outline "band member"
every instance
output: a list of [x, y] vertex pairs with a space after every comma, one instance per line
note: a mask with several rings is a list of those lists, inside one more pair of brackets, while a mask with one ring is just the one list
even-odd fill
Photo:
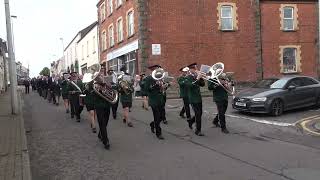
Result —
[[86, 84], [84, 92], [86, 95], [84, 99], [84, 103], [88, 112], [89, 112], [90, 120], [90, 125], [93, 133], [96, 133], [96, 123], [95, 125], [96, 119], [96, 113], [94, 107], [94, 97], [95, 93], [93, 89], [93, 81], [89, 82], [91, 83]]
[[192, 126], [195, 121], [196, 123], [196, 129], [195, 134], [199, 136], [204, 136], [204, 135], [201, 131], [201, 127], [202, 107], [202, 98], [200, 90], [200, 87], [204, 87], [205, 83], [202, 77], [196, 73], [197, 68], [197, 64], [193, 63], [188, 66], [190, 70], [190, 75], [188, 75], [186, 82], [186, 84], [188, 88], [188, 98], [191, 105], [196, 115], [189, 120], [188, 119], [189, 128], [192, 129]]
[[180, 117], [185, 118], [184, 114], [186, 113], [186, 116], [189, 121], [190, 117], [191, 119], [189, 102], [188, 95], [188, 87], [186, 85], [187, 75], [187, 71], [189, 71], [185, 68], [182, 68], [180, 69], [181, 75], [177, 80], [179, 85], [180, 91], [180, 98], [184, 99], [183, 100], [183, 105], [184, 103], [182, 110], [180, 112]]
[[53, 89], [55, 97], [54, 96], [55, 102], [55, 104], [58, 106], [60, 102], [61, 90], [61, 85], [60, 87], [61, 83], [61, 80], [57, 75], [54, 81], [54, 87]]
[[25, 79], [23, 83], [24, 83], [25, 89], [25, 93], [28, 94], [29, 94], [30, 88], [30, 81], [27, 79]]
[[[221, 86], [214, 83], [209, 80], [208, 83], [208, 89], [213, 91], [213, 101], [215, 101], [218, 111], [218, 113], [215, 118], [214, 117], [213, 124], [217, 127], [221, 127], [221, 131], [226, 134], [230, 133], [229, 132], [227, 128], [226, 128], [225, 113], [227, 109], [228, 105], [228, 92]], [[219, 78], [221, 83], [226, 83], [223, 81], [226, 81], [226, 74], [224, 73], [222, 74], [221, 74]], [[219, 123], [220, 121], [220, 125]]]
[[[107, 71], [108, 75], [108, 76], [112, 76], [112, 85], [116, 85], [118, 82], [117, 78], [114, 72], [114, 70], [110, 69]], [[113, 117], [113, 119], [116, 119], [117, 117], [117, 111], [119, 102], [119, 98], [118, 101], [114, 104], [111, 105]]]
[[[107, 149], [108, 150], [110, 148], [110, 144], [107, 132], [107, 127], [109, 119], [110, 114], [110, 110], [111, 104], [100, 96], [95, 93], [94, 96], [94, 107], [96, 111], [98, 123], [99, 123], [99, 134], [98, 136], [104, 145], [105, 149]], [[101, 66], [101, 67], [100, 73], [103, 77], [105, 72], [105, 67], [103, 66]]]
[[[149, 100], [149, 104], [151, 107], [153, 113], [154, 121], [153, 120], [150, 124], [150, 127], [153, 134], [155, 132], [158, 139], [164, 139], [162, 135], [161, 126], [160, 128], [161, 117], [161, 113], [162, 107], [165, 102], [164, 103], [165, 100], [162, 92], [160, 83], [153, 78], [152, 77], [151, 75], [150, 75], [146, 77], [145, 81], [145, 89], [148, 95]], [[157, 65], [153, 65], [148, 68], [152, 71], [158, 68], [161, 68], [161, 66]]]
[[81, 81], [78, 79], [78, 75], [77, 72], [72, 72], [70, 81], [71, 80], [68, 85], [69, 98], [71, 107], [71, 118], [75, 118], [73, 117], [76, 116], [77, 122], [80, 122], [80, 115], [81, 111], [80, 106], [79, 96], [81, 93], [74, 84], [76, 84], [80, 89], [81, 90], [83, 89], [83, 85]]
[[69, 107], [70, 105], [68, 95], [68, 79], [69, 73], [63, 73], [63, 79], [60, 85], [61, 87], [61, 92], [64, 103], [64, 106], [66, 110], [66, 113], [69, 113]]
[[51, 104], [52, 100], [55, 105], [55, 101], [54, 88], [54, 82], [53, 84], [55, 76], [53, 74], [52, 76], [48, 78], [48, 99], [47, 97], [49, 104], [50, 102]]
[[133, 127], [133, 125], [130, 119], [129, 118], [129, 110], [132, 106], [132, 98], [134, 90], [133, 87], [133, 81], [132, 77], [128, 74], [126, 67], [125, 66], [120, 69], [120, 71], [126, 72], [125, 73], [119, 81], [118, 85], [119, 85], [120, 100], [123, 107], [123, 123], [128, 123], [126, 124], [130, 127]]
[[141, 74], [140, 76], [140, 80], [139, 84], [141, 89], [140, 92], [141, 95], [143, 99], [143, 103], [142, 108], [146, 109], [144, 110], [149, 110], [148, 99], [148, 93], [146, 92], [145, 83], [146, 78], [145, 74]]

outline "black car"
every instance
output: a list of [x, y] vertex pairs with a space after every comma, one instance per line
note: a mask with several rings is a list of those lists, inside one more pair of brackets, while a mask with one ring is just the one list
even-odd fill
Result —
[[234, 109], [241, 111], [256, 113], [269, 113], [275, 116], [281, 115], [284, 111], [304, 107], [315, 105], [320, 105], [320, 82], [315, 79], [311, 77], [303, 76], [287, 76], [280, 78], [273, 78], [265, 79], [260, 81], [250, 88], [240, 92], [234, 97], [232, 105]]

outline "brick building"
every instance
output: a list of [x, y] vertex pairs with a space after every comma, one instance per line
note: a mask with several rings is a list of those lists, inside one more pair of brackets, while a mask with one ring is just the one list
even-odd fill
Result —
[[[101, 0], [97, 3], [99, 22], [100, 54], [100, 61], [107, 63], [109, 68], [117, 70], [125, 63], [132, 74], [144, 72], [149, 64], [160, 64], [171, 74], [175, 75], [179, 73], [178, 69], [193, 62], [200, 64], [212, 65], [217, 62], [224, 62], [226, 71], [235, 72], [234, 76], [237, 81], [254, 81], [260, 78], [296, 73], [317, 76], [317, 47], [316, 43], [317, 35], [317, 14], [315, 1], [305, 0], [296, 1], [268, 0], [204, 0], [200, 1], [194, 0], [187, 1], [183, 0], [163, 0], [159, 1], [137, 0]], [[289, 27], [294, 25], [294, 29], [288, 29]], [[292, 17], [288, 15], [291, 11]], [[293, 11], [289, 10], [293, 6]]]

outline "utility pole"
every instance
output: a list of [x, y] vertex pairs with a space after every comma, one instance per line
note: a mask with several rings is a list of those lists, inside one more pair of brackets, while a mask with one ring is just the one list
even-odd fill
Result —
[[11, 18], [10, 11], [9, 0], [4, 0], [5, 5], [6, 23], [7, 36], [8, 48], [9, 59], [8, 60], [9, 64], [10, 82], [11, 96], [11, 100], [12, 114], [18, 114], [19, 112], [18, 104], [17, 85], [16, 69], [15, 56], [13, 52], [13, 48], [11, 23]]

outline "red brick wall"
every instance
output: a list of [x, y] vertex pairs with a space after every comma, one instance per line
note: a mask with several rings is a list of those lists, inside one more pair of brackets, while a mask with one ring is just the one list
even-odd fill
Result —
[[[226, 71], [231, 71], [235, 72], [235, 78], [239, 81], [252, 81], [256, 80], [256, 62], [255, 39], [255, 28], [254, 5], [252, 1], [248, 0], [237, 1], [237, 0], [222, 1], [214, 0], [191, 1], [179, 0], [164, 0], [160, 1], [149, 1], [148, 6], [148, 19], [147, 23], [148, 31], [149, 57], [148, 61], [150, 65], [158, 63], [171, 73], [177, 74], [179, 68], [187, 65], [193, 62], [210, 65], [220, 61], [224, 63]], [[235, 2], [238, 8], [237, 12], [238, 16], [238, 24], [239, 30], [232, 32], [222, 32], [218, 29], [217, 16], [218, 12], [217, 10], [218, 2]], [[151, 44], [157, 44], [161, 44], [161, 56], [151, 56]]]
[[[303, 3], [297, 1], [299, 29], [295, 32], [283, 32], [280, 28], [280, 13], [279, 9], [281, 5], [286, 3], [286, 1], [282, 1], [281, 3], [277, 2], [261, 2], [261, 18], [263, 30], [262, 31], [262, 47], [263, 51], [262, 55], [264, 67], [264, 77], [268, 77], [281, 76], [280, 69], [280, 63], [279, 46], [288, 45], [301, 45], [301, 68], [302, 72], [299, 74], [312, 76], [317, 77], [317, 65], [316, 61], [317, 55], [317, 48], [316, 44], [317, 34], [317, 15], [316, 4], [311, 2]], [[288, 2], [288, 4], [294, 4], [294, 2]]]
[[[136, 5], [135, 0], [123, 0], [123, 3], [121, 7], [117, 8], [116, 7], [116, 0], [113, 0], [113, 12], [109, 17], [106, 12], [106, 17], [105, 21], [100, 24], [99, 34], [103, 34], [101, 33], [105, 30], [108, 35], [108, 29], [109, 25], [113, 23], [114, 29], [114, 35], [115, 43], [114, 47], [110, 48], [108, 44], [108, 37], [107, 40], [107, 49], [101, 52], [100, 50], [100, 61], [106, 60], [107, 56], [108, 53], [129, 43], [137, 39], [138, 39], [138, 14]], [[135, 20], [134, 18], [135, 28], [135, 35], [129, 38], [127, 36], [127, 13], [132, 7], [134, 10], [134, 14]], [[116, 22], [117, 24], [117, 19], [122, 16], [123, 22], [123, 38], [124, 40], [120, 43], [117, 42], [117, 27]], [[102, 40], [100, 35], [99, 38], [100, 48], [101, 46]], [[99, 11], [100, 9], [98, 7], [98, 14], [99, 16]], [[106, 3], [108, 2], [105, 0], [105, 4]], [[107, 11], [107, 5], [106, 7], [106, 11]], [[100, 4], [102, 3], [101, 1]]]

